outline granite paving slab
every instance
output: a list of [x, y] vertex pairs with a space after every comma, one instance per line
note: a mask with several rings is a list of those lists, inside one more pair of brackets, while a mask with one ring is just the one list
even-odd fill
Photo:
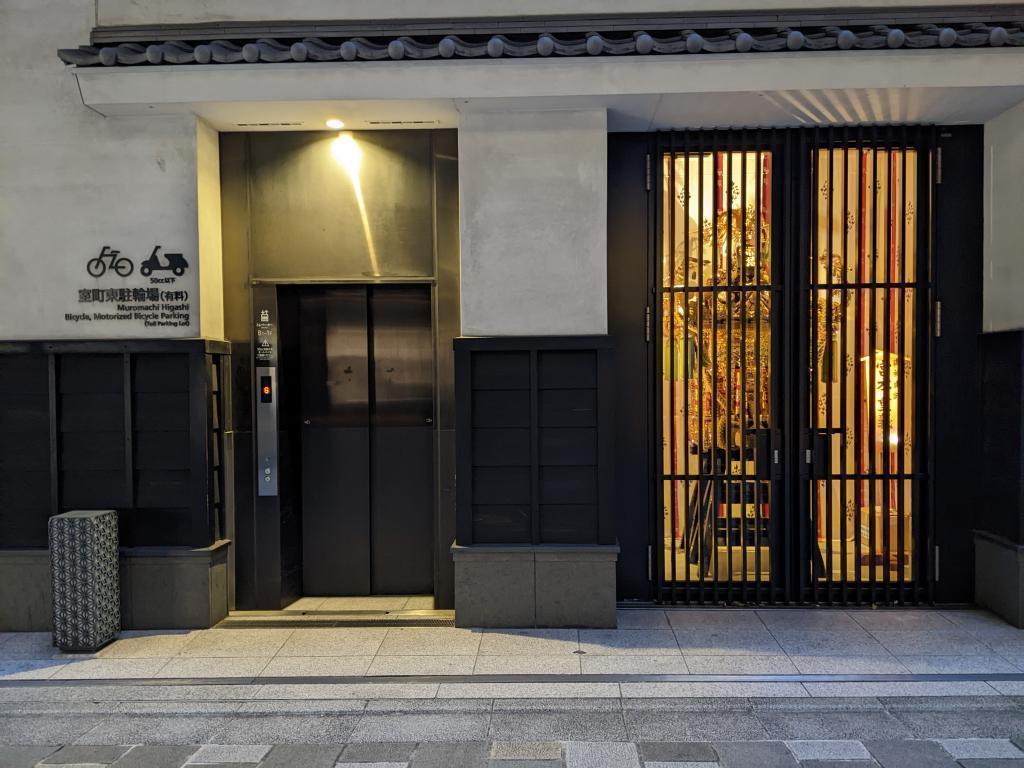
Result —
[[275, 745], [260, 764], [260, 768], [334, 768], [342, 749], [341, 745], [289, 744]]
[[460, 655], [477, 656], [482, 636], [481, 631], [453, 628], [411, 627], [388, 628], [386, 637], [378, 650], [379, 654], [387, 656], [400, 655], [421, 656], [428, 655], [451, 656]]
[[250, 744], [261, 741], [272, 744], [292, 744], [339, 745], [347, 742], [360, 719], [358, 715], [328, 713], [294, 715], [254, 714], [234, 718], [221, 729], [212, 735], [209, 740], [213, 743], [226, 744]]
[[455, 766], [462, 768], [485, 768], [488, 761], [490, 746], [489, 742], [483, 741], [474, 741], [459, 743], [419, 743], [410, 757], [410, 768], [451, 768]]
[[691, 670], [683, 656], [677, 654], [666, 656], [629, 655], [596, 655], [580, 657], [582, 674], [690, 674]]
[[619, 609], [617, 613], [617, 627], [623, 629], [670, 629], [669, 620], [664, 610], [642, 609]]
[[646, 763], [655, 762], [667, 763], [696, 762], [715, 763], [718, 759], [718, 753], [709, 742], [672, 742], [668, 741], [656, 742], [640, 742], [638, 746], [642, 760]]
[[287, 657], [280, 654], [270, 660], [258, 673], [260, 677], [310, 677], [333, 676], [357, 676], [366, 674], [373, 659], [373, 655], [329, 656], [307, 656]]
[[361, 717], [350, 737], [351, 741], [477, 741], [487, 738], [490, 718], [486, 715], [449, 713], [445, 714], [387, 714], [367, 713]]
[[[986, 710], [979, 711], [893, 711], [893, 715], [906, 727], [910, 735], [916, 738], [1002, 738], [1024, 733], [1024, 713], [1017, 711], [1002, 711]], [[870, 736], [867, 738], [878, 738], [878, 736]]]
[[889, 739], [906, 738], [912, 735], [911, 728], [888, 712], [872, 712], [833, 711], [829, 712], [758, 712], [758, 717], [769, 739], [798, 740], [821, 739]]
[[388, 629], [381, 627], [359, 627], [325, 628], [310, 627], [296, 630], [281, 647], [277, 655], [291, 657], [305, 657], [328, 656], [336, 657], [353, 656], [372, 656], [376, 654], [388, 633]]
[[280, 651], [284, 644], [296, 630], [286, 629], [212, 629], [200, 632], [190, 639], [181, 650], [179, 655], [187, 657], [218, 657], [241, 658], [245, 657], [270, 658]]
[[34, 768], [38, 762], [57, 750], [59, 746], [14, 746], [0, 745], [0, 765], [4, 768]]
[[342, 750], [339, 759], [344, 762], [355, 763], [407, 763], [418, 743], [414, 742], [349, 743]]
[[716, 742], [714, 746], [719, 756], [720, 764], [725, 768], [795, 768], [798, 763], [788, 748], [782, 742], [751, 741], [747, 742], [739, 741], [730, 742]]
[[766, 629], [738, 629], [722, 628], [711, 630], [690, 630], [676, 629], [675, 633], [680, 650], [684, 656], [721, 656], [730, 655], [743, 656], [761, 655], [778, 656], [784, 652], [774, 635]]
[[473, 656], [449, 656], [429, 655], [421, 656], [403, 655], [387, 656], [378, 654], [371, 662], [365, 673], [369, 676], [407, 676], [430, 675], [468, 675], [473, 673], [477, 658]]
[[229, 678], [245, 678], [258, 676], [270, 662], [270, 657], [179, 657], [168, 659], [154, 676], [158, 678], [177, 679], [190, 679], [224, 677]]
[[862, 743], [856, 740], [837, 740], [816, 739], [812, 740], [792, 740], [784, 742], [799, 762], [811, 760], [871, 760], [871, 755]]
[[246, 744], [210, 744], [201, 746], [188, 760], [188, 764], [225, 763], [244, 763], [259, 764], [270, 751], [272, 745], [259, 745], [248, 743]]
[[738, 739], [757, 740], [767, 738], [765, 729], [760, 719], [752, 714], [743, 712], [725, 712], [709, 715], [703, 712], [649, 711], [632, 710], [622, 713], [629, 738], [634, 741], [708, 741]]
[[200, 745], [139, 745], [131, 748], [126, 754], [113, 764], [117, 768], [180, 768], [198, 749]]
[[956, 763], [951, 757], [938, 743], [928, 740], [904, 739], [902, 740], [866, 740], [863, 745], [882, 768], [955, 768]]
[[97, 658], [163, 658], [177, 655], [199, 632], [195, 630], [147, 630], [145, 631], [122, 631], [114, 642], [97, 652]]
[[557, 741], [494, 741], [491, 745], [488, 757], [493, 760], [560, 760], [563, 755], [563, 745]]
[[537, 740], [552, 741], [586, 740], [607, 741], [627, 741], [627, 734], [622, 714], [618, 712], [559, 711], [555, 712], [496, 712], [491, 715], [488, 735], [491, 739], [501, 741]]
[[678, 631], [715, 631], [724, 629], [740, 631], [764, 631], [767, 627], [756, 611], [747, 610], [711, 609], [685, 609], [666, 611], [666, 616], [671, 627]]
[[[0, 744], [16, 746], [44, 746], [58, 744], [70, 744], [104, 722], [105, 717], [97, 715], [37, 716], [0, 716]], [[129, 743], [135, 742], [110, 739], [99, 743], [106, 744]]]
[[482, 675], [557, 674], [581, 674], [581, 659], [592, 661], [608, 657], [594, 657], [590, 659], [573, 654], [566, 653], [560, 655], [500, 656], [476, 656], [473, 674]]
[[76, 738], [68, 740], [77, 744], [92, 745], [127, 744], [175, 744], [179, 745], [202, 744], [229, 724], [232, 718], [224, 716], [193, 715], [161, 716], [139, 715], [107, 718]]
[[129, 751], [130, 746], [85, 746], [71, 745], [63, 747], [42, 761], [42, 765], [91, 764], [110, 764], [115, 762]]
[[639, 756], [635, 745], [630, 743], [606, 742], [584, 742], [570, 741], [565, 746], [565, 758], [566, 768], [606, 768], [611, 765], [620, 768], [640, 768]]
[[625, 629], [621, 630], [579, 630], [579, 649], [589, 655], [649, 655], [656, 656], [679, 655], [680, 651], [674, 633], [670, 630], [644, 629]]
[[1024, 759], [1024, 753], [1009, 739], [983, 738], [966, 738], [964, 739], [936, 739], [937, 743], [953, 758], [959, 760], [970, 758], [977, 758]]
[[569, 654], [580, 649], [578, 630], [569, 629], [523, 629], [521, 630], [489, 630], [483, 633], [479, 648], [479, 655], [484, 656], [546, 655]]
[[895, 656], [912, 651], [919, 654], [954, 655], [964, 656], [991, 654], [991, 649], [984, 641], [969, 633], [955, 628], [951, 630], [926, 629], [922, 630], [872, 630], [871, 635]]

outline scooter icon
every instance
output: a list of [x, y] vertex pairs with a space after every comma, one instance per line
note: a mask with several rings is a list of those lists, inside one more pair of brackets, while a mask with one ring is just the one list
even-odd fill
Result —
[[120, 250], [114, 250], [107, 246], [103, 246], [100, 254], [87, 262], [87, 271], [89, 275], [98, 278], [105, 274], [108, 268], [114, 270], [121, 278], [128, 277], [134, 269], [134, 263], [127, 257], [120, 257]]
[[161, 246], [155, 246], [149, 257], [140, 264], [140, 271], [143, 276], [148, 276], [155, 271], [170, 271], [176, 276], [182, 276], [189, 265], [181, 253], [167, 253], [163, 254], [167, 261], [166, 265], [162, 264], [158, 255]]

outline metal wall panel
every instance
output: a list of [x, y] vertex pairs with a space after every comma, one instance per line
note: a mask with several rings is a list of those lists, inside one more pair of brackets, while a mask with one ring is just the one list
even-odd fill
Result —
[[301, 388], [302, 468], [303, 593], [307, 595], [349, 595], [370, 594], [370, 421], [367, 309], [367, 293], [364, 287], [337, 289], [311, 289], [299, 293], [301, 338], [300, 368], [292, 371], [300, 378], [289, 385]]
[[433, 275], [433, 203], [431, 137], [429, 132], [362, 131], [355, 133], [309, 132], [249, 133], [251, 266], [253, 278], [272, 280], [348, 280], [387, 277], [427, 277]]

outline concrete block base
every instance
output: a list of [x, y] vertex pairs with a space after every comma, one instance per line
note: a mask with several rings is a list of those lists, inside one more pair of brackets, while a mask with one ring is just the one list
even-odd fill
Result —
[[122, 623], [125, 628], [140, 629], [185, 628], [207, 628], [226, 618], [228, 611], [228, 554], [230, 542], [222, 539], [209, 547], [194, 549], [161, 549], [139, 548], [121, 550]]
[[45, 549], [1, 550], [0, 553], [0, 607], [0, 631], [52, 631], [52, 595], [50, 578], [49, 551]]
[[980, 606], [987, 608], [1018, 628], [1024, 628], [1024, 547], [1005, 538], [983, 531], [975, 531], [975, 602]]
[[455, 572], [455, 625], [462, 627], [588, 627], [611, 628], [616, 626], [616, 589], [615, 568], [619, 550], [617, 546], [573, 545], [483, 545], [461, 546], [456, 544], [451, 547]]
[[[121, 549], [120, 554], [121, 620], [123, 629], [162, 629], [209, 628], [226, 617], [228, 610], [228, 555], [230, 543], [225, 540], [201, 549], [153, 548]], [[0, 551], [0, 631], [50, 631], [52, 627], [51, 591], [49, 568], [49, 554], [46, 549]]]

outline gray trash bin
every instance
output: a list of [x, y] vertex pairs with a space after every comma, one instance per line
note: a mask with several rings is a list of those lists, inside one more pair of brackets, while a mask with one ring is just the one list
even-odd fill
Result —
[[54, 645], [66, 651], [94, 651], [115, 639], [120, 629], [119, 561], [117, 515], [113, 509], [112, 510], [72, 511], [51, 517], [48, 526], [52, 596]]

